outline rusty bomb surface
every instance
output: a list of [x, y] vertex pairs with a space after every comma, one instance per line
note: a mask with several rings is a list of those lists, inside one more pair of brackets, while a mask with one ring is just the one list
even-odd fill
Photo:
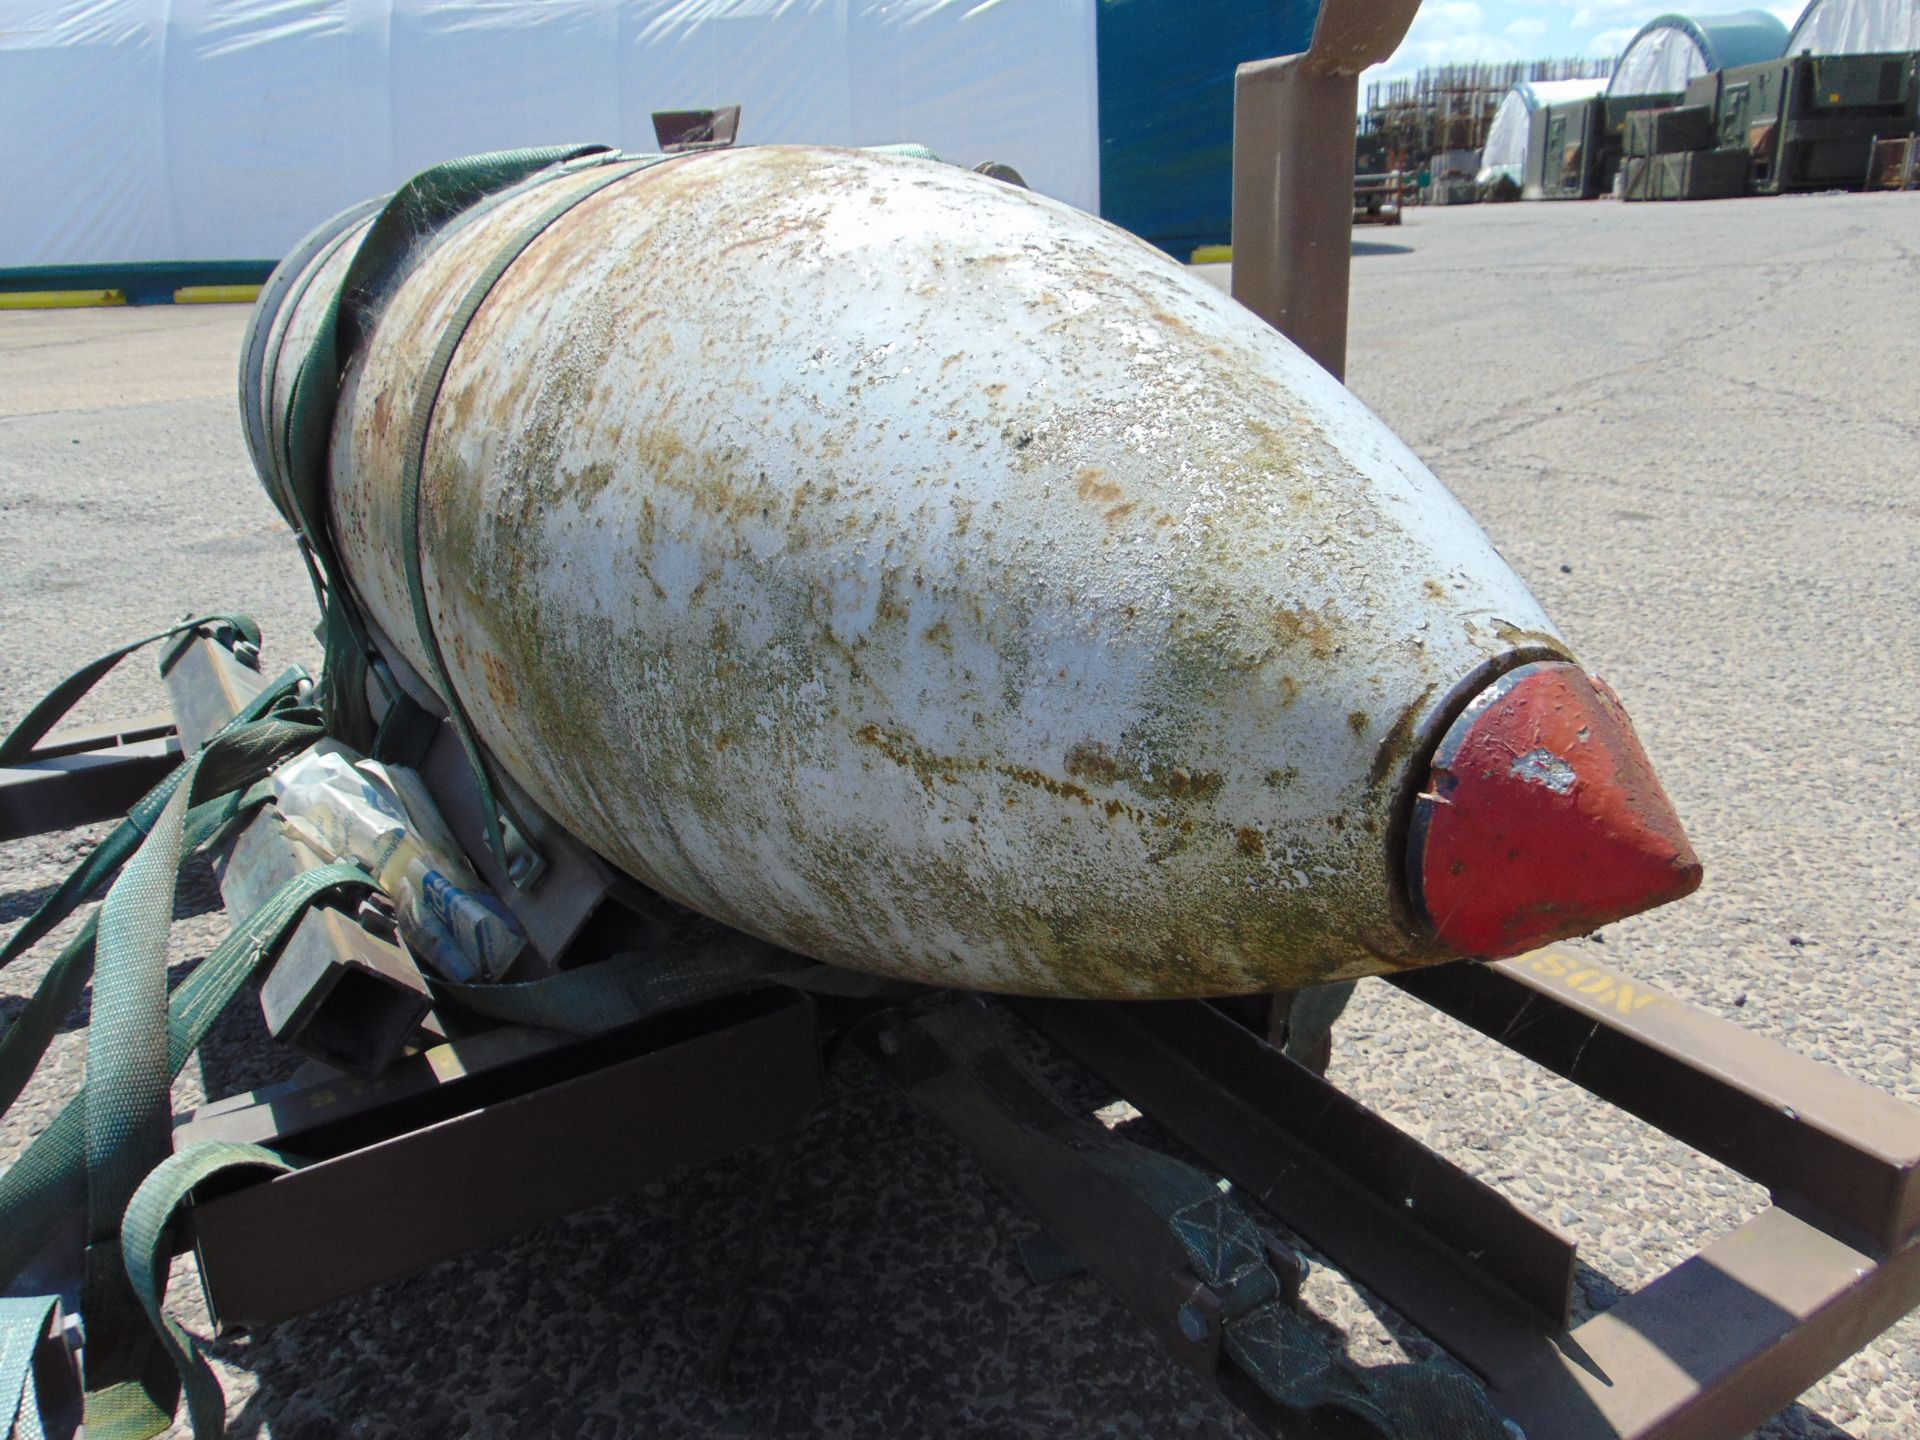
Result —
[[[1259, 320], [1125, 232], [1027, 191], [927, 161], [847, 151], [769, 146], [682, 157], [621, 179], [560, 217], [504, 272], [461, 341], [432, 413], [420, 501], [425, 592], [449, 672], [490, 752], [539, 805], [623, 870], [706, 914], [830, 963], [984, 989], [1061, 995], [1164, 996], [1260, 991], [1450, 958], [1405, 901], [1400, 829], [1445, 724], [1495, 674], [1568, 652], [1525, 587], [1443, 485], [1350, 393]], [[587, 176], [561, 176], [464, 220], [424, 248], [346, 374], [334, 432], [330, 503], [337, 544], [359, 600], [412, 668], [429, 673], [408, 605], [401, 506], [403, 456], [422, 377], [449, 316], [508, 235]], [[318, 272], [276, 336], [296, 348], [343, 274], [357, 231]]]

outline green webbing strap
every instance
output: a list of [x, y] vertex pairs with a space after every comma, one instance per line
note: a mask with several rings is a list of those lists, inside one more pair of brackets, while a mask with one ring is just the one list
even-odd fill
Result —
[[[0, 969], [22, 955], [84, 903], [143, 840], [185, 773], [184, 765], [173, 770], [133, 806], [126, 819], [83, 859], [0, 949]], [[308, 678], [297, 666], [284, 673], [208, 741], [208, 746], [229, 732], [249, 724], [291, 699], [299, 684]], [[216, 771], [228, 769], [228, 757], [224, 753], [213, 763]]]
[[212, 614], [191, 619], [122, 646], [88, 663], [51, 690], [0, 742], [0, 765], [14, 765], [27, 759], [37, 744], [92, 688], [124, 658], [150, 643], [209, 626], [222, 625], [231, 627], [257, 648], [261, 637], [255, 621], [243, 615]]
[[267, 437], [274, 470], [267, 477], [269, 491], [313, 559], [316, 595], [325, 613], [329, 665], [325, 695], [330, 731], [344, 741], [364, 750], [372, 729], [364, 691], [365, 671], [345, 662], [348, 647], [363, 660], [374, 652], [364, 622], [348, 593], [331, 536], [326, 504], [330, 447], [341, 378], [347, 361], [370, 332], [395, 284], [417, 255], [421, 241], [482, 201], [557, 164], [606, 150], [602, 145], [574, 145], [484, 154], [421, 171], [393, 194], [361, 240], [341, 285], [294, 377], [282, 435]]
[[361, 240], [337, 294], [295, 376], [286, 423], [285, 473], [272, 477], [274, 493], [286, 496], [288, 522], [311, 544], [330, 577], [339, 576], [326, 522], [327, 454], [343, 365], [369, 334], [388, 295], [417, 252], [419, 242], [483, 200], [551, 166], [606, 149], [602, 146], [573, 145], [482, 154], [432, 167], [415, 176], [391, 196]]
[[[53, 961], [35, 991], [0, 1041], [0, 1113], [4, 1113], [23, 1091], [66, 1016], [71, 1013], [92, 974], [99, 916], [96, 912]], [[251, 797], [237, 792], [192, 808], [187, 819], [185, 851], [193, 854], [224, 829], [235, 816], [266, 797]]]
[[[182, 981], [168, 1001], [167, 1060], [170, 1077], [176, 1076], [226, 1004], [258, 966], [273, 954], [293, 922], [315, 901], [342, 890], [374, 888], [372, 880], [356, 866], [333, 864], [306, 871], [290, 880], [232, 932]], [[84, 1141], [89, 1089], [86, 1084], [0, 1178], [0, 1275], [0, 1285], [11, 1282], [34, 1255], [49, 1225], [61, 1215], [85, 1206]]]
[[[151, 833], [109, 889], [99, 914], [91, 1013], [86, 1034], [87, 1107], [84, 1139], [88, 1181], [87, 1230], [89, 1249], [116, 1242], [126, 1203], [144, 1176], [170, 1152], [171, 1122], [166, 1036], [167, 950], [178, 872], [183, 861], [187, 800], [202, 757], [194, 756]], [[90, 1266], [80, 1310], [94, 1328], [109, 1300], [99, 1289], [115, 1289], [118, 1276], [95, 1277]], [[88, 1389], [99, 1390], [100, 1368], [88, 1354]]]
[[127, 1206], [120, 1244], [127, 1277], [185, 1395], [194, 1440], [216, 1440], [224, 1433], [225, 1403], [219, 1383], [192, 1335], [163, 1309], [172, 1249], [167, 1234], [177, 1212], [198, 1185], [218, 1175], [257, 1168], [284, 1174], [294, 1167], [272, 1151], [253, 1145], [213, 1142], [195, 1145], [163, 1161], [142, 1183]]
[[[110, 887], [99, 914], [90, 1020], [86, 1040], [86, 1097], [83, 1133], [88, 1249], [81, 1308], [88, 1327], [87, 1408], [91, 1434], [144, 1433], [148, 1408], [161, 1408], [169, 1420], [172, 1397], [156, 1394], [154, 1341], [144, 1331], [117, 1254], [120, 1227], [130, 1195], [171, 1149], [170, 1061], [166, 960], [178, 873], [186, 854], [186, 818], [202, 769], [229, 752], [241, 752], [252, 762], [223, 775], [218, 790], [253, 782], [277, 760], [317, 740], [318, 727], [268, 718], [224, 735], [192, 757], [149, 836]], [[295, 912], [267, 907], [267, 920], [280, 921]]]
[[[907, 1086], [909, 1096], [936, 1116], [986, 1109], [1014, 1127], [1021, 1140], [1000, 1139], [1002, 1168], [1019, 1168], [1036, 1141], [1086, 1172], [1090, 1184], [1115, 1183], [1164, 1222], [1187, 1255], [1192, 1272], [1219, 1297], [1222, 1349], [1304, 1435], [1334, 1434], [1356, 1440], [1507, 1440], [1510, 1434], [1478, 1385], [1453, 1368], [1431, 1363], [1362, 1367], [1352, 1361], [1288, 1301], [1253, 1219], [1223, 1186], [1182, 1161], [1133, 1143], [1068, 1113], [1039, 1080], [1011, 1054], [985, 1007], [961, 1002], [910, 1022], [940, 1042], [955, 1067]], [[984, 1131], [972, 1125], [968, 1141], [981, 1145]]]
[[864, 152], [939, 162], [940, 157], [928, 147], [922, 144], [910, 142], [888, 144], [863, 147]]
[[40, 1343], [47, 1330], [57, 1298], [52, 1296], [0, 1298], [0, 1414], [7, 1422], [0, 1434], [10, 1440], [39, 1440], [43, 1433], [39, 1424], [38, 1404], [33, 1385], [34, 1360]]
[[399, 546], [401, 551], [416, 634], [428, 660], [429, 680], [445, 703], [479, 790], [488, 848], [512, 882], [525, 888], [545, 865], [535, 852], [529, 869], [516, 869], [502, 826], [503, 816], [516, 827], [521, 843], [531, 852], [531, 832], [498, 794], [467, 709], [449, 673], [426, 596], [423, 572], [420, 490], [432, 422], [443, 383], [470, 324], [500, 278], [536, 239], [573, 208], [620, 180], [667, 159], [661, 155], [607, 165], [605, 172], [542, 209], [513, 233], [469, 288], [448, 322], [423, 376], [411, 415], [403, 459]]
[[278, 490], [286, 470], [275, 439], [267, 433], [267, 419], [276, 385], [283, 346], [269, 342], [284, 337], [281, 319], [292, 320], [310, 287], [362, 222], [377, 213], [389, 197], [364, 200], [336, 215], [309, 234], [276, 265], [257, 298], [240, 364], [239, 387], [244, 434], [251, 458], [279, 513], [290, 518], [290, 503]]
[[[122, 1272], [110, 1287], [104, 1277], [123, 1264], [117, 1225], [111, 1239], [90, 1245], [88, 1259], [89, 1302], [81, 1309], [87, 1323], [87, 1432], [91, 1440], [142, 1440], [169, 1427], [176, 1396], [170, 1363], [139, 1319], [143, 1308]], [[228, 935], [176, 989], [169, 1004], [165, 1036], [165, 1081], [170, 1083], [241, 986], [275, 951], [308, 906], [337, 891], [373, 889], [372, 879], [354, 866], [336, 863], [296, 875]], [[86, 1160], [95, 1080], [90, 1072], [87, 1084], [0, 1178], [0, 1281], [11, 1281], [36, 1252], [45, 1234], [62, 1216], [90, 1206]], [[102, 1023], [97, 1000], [94, 1024]]]
[[517, 983], [461, 984], [428, 977], [436, 998], [476, 1016], [576, 1034], [597, 1033], [735, 991], [774, 983], [814, 993], [864, 998], [903, 991], [897, 983], [824, 965], [737, 933], [727, 933], [703, 944], [663, 947], [659, 953], [625, 952], [542, 979]]

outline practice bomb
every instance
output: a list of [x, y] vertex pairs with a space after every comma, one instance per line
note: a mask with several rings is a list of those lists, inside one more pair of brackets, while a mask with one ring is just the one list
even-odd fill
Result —
[[[830, 964], [981, 990], [1065, 996], [1167, 997], [1259, 992], [1449, 960], [1510, 954], [1685, 895], [1701, 870], [1628, 722], [1463, 508], [1377, 417], [1280, 334], [1134, 236], [1022, 188], [903, 154], [759, 146], [678, 156], [637, 169], [601, 157], [502, 191], [421, 240], [342, 363], [324, 505], [339, 571], [380, 646], [417, 690], [442, 672], [491, 758], [542, 811], [625, 873], [713, 918]], [[244, 384], [258, 460], [290, 423], [296, 377], [372, 221], [338, 221], [288, 261], [279, 303], [258, 312]]]

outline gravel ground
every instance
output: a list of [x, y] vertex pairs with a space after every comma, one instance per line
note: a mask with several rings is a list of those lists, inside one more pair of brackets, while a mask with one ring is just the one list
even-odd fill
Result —
[[[1709, 870], [1698, 896], [1605, 932], [1605, 960], [1917, 1103], [1920, 993], [1908, 980], [1920, 918], [1920, 858], [1909, 801], [1920, 775], [1912, 681], [1920, 666], [1920, 496], [1916, 487], [1920, 195], [1658, 205], [1530, 205], [1427, 212], [1358, 242], [1351, 382], [1467, 502], [1587, 658], [1623, 695]], [[646, 1190], [255, 1338], [216, 1347], [239, 1436], [768, 1436], [1246, 1436], [1249, 1428], [1178, 1371], [1090, 1281], [1031, 1288], [1012, 1247], [1032, 1227], [952, 1142], [917, 1118], [857, 1060], [832, 1073], [769, 1235], [764, 1279], [727, 1388], [700, 1378], [734, 1247], [755, 1205], [762, 1160], [748, 1155]], [[0, 314], [0, 716], [15, 716], [75, 661], [188, 610], [244, 605], [266, 626], [269, 662], [318, 664], [305, 579], [245, 460], [231, 391], [244, 312], [212, 308]], [[1378, 984], [1364, 984], [1338, 1037], [1333, 1078], [1581, 1241], [1583, 1314], [1644, 1282], [1766, 1203], [1759, 1189]], [[1920, 1325], [1908, 1320], [1865, 1349], [1759, 1434], [1887, 1440], [1920, 1434]], [[288, 1069], [242, 1003], [179, 1084], [179, 1104], [265, 1082]], [[0, 846], [0, 926], [19, 921], [100, 831], [92, 828]], [[1322, 1268], [1307, 1295], [1368, 1360], [1424, 1351], [1364, 1297]], [[11, 1157], [78, 1080], [84, 1008], [0, 1134], [0, 1157]], [[174, 955], [182, 971], [223, 933], [210, 883], [199, 873], [182, 889]], [[87, 719], [147, 712], [161, 702], [144, 658], [104, 686]], [[0, 1016], [16, 1014], [54, 946], [0, 976]]]

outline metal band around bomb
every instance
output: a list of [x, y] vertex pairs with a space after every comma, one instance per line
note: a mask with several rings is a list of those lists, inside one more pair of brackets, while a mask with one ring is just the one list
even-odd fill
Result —
[[[408, 430], [402, 468], [402, 555], [413, 620], [432, 672], [430, 678], [445, 704], [480, 791], [488, 844], [501, 869], [518, 888], [529, 888], [544, 870], [544, 861], [533, 848], [529, 830], [498, 792], [468, 713], [452, 680], [433, 625], [424, 590], [419, 493], [433, 417], [447, 373], [470, 324], [500, 278], [537, 238], [574, 207], [627, 177], [671, 157], [649, 156], [610, 165], [606, 174], [541, 211], [515, 233], [473, 283], [451, 317], [426, 370]], [[515, 828], [522, 852], [516, 864], [502, 828], [503, 819]]]

